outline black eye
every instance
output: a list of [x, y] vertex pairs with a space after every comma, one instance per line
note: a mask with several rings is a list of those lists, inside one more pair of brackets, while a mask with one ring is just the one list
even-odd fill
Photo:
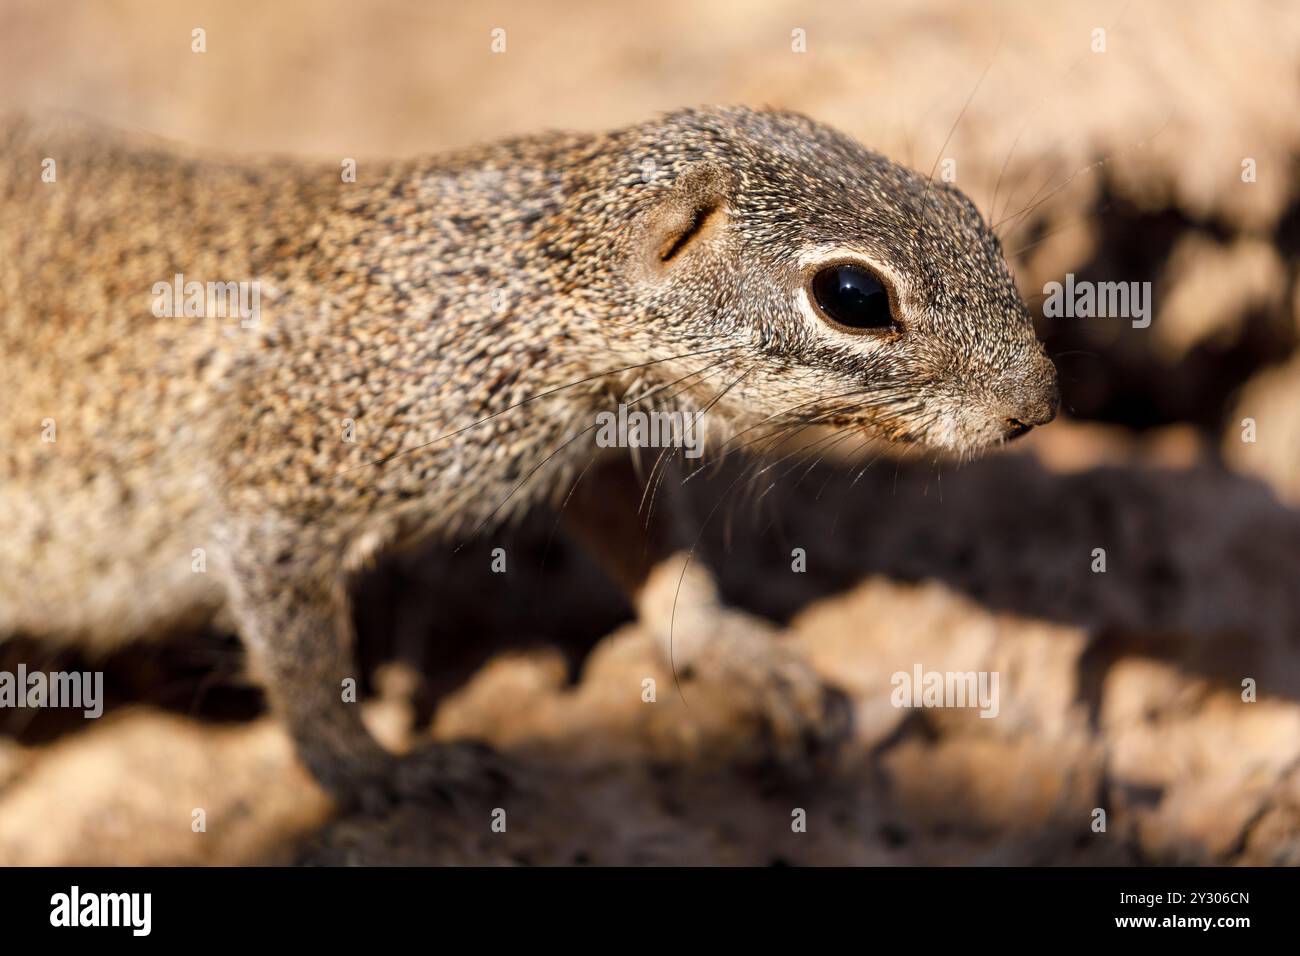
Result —
[[835, 323], [854, 329], [889, 330], [896, 327], [889, 296], [882, 282], [871, 272], [861, 266], [845, 263], [824, 268], [814, 276], [811, 286], [813, 296], [822, 312]]

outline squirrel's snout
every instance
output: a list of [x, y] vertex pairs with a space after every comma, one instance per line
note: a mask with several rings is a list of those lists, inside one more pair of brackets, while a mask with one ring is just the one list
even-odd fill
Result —
[[1034, 390], [1030, 395], [1023, 395], [1011, 414], [1006, 420], [1008, 427], [1007, 439], [1018, 437], [1029, 431], [1032, 427], [1049, 423], [1054, 419], [1059, 408], [1060, 398], [1057, 371], [1051, 360], [1044, 357], [1042, 369]]
[[1048, 424], [1056, 417], [1060, 401], [1058, 379], [1054, 364], [1044, 356], [1041, 370], [1032, 386], [1022, 386], [1018, 392], [1017, 399], [1006, 411], [1007, 416], [1004, 420], [1007, 429], [1004, 438], [1010, 440], [1021, 436], [1036, 426]]
[[1056, 417], [1059, 406], [1059, 391], [1054, 381], [1040, 397], [1024, 406], [1016, 417], [1028, 426], [1046, 425]]

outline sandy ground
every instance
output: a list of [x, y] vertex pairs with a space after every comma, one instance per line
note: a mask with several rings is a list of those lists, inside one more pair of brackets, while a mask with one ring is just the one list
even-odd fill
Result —
[[[1041, 322], [1072, 414], [1007, 454], [956, 470], [918, 461], [803, 465], [705, 520], [734, 469], [693, 491], [702, 555], [756, 634], [777, 626], [781, 644], [813, 665], [850, 721], [839, 746], [790, 752], [754, 700], [686, 677], [678, 690], [619, 598], [585, 557], [561, 539], [548, 549], [551, 515], [460, 552], [395, 558], [363, 583], [358, 610], [374, 728], [396, 747], [455, 742], [457, 772], [427, 798], [375, 815], [337, 812], [296, 764], [284, 733], [264, 714], [230, 635], [180, 635], [167, 647], [130, 650], [107, 663], [113, 706], [91, 725], [8, 714], [0, 722], [0, 863], [1209, 863], [1300, 864], [1300, 206], [1300, 9], [1275, 3], [999, 4], [992, 13], [949, 2], [868, 6], [667, 2], [631, 18], [611, 4], [80, 3], [58, 8], [23, 0], [0, 8], [0, 103], [31, 109], [68, 108], [217, 149], [365, 157], [426, 151], [548, 126], [598, 128], [695, 102], [744, 102], [802, 109], [927, 172], [937, 156], [956, 159], [957, 180], [1000, 227], [1025, 297], [1037, 307], [1044, 282], [1065, 275], [1155, 283], [1157, 312], [1150, 330], [1105, 321]], [[890, 675], [919, 663], [932, 670], [997, 669], [1003, 680], [1000, 716], [890, 706]], [[513, 558], [509, 576], [484, 575], [487, 550], [504, 542]], [[45, 661], [38, 646], [0, 646], [0, 663]], [[189, 52], [192, 27], [208, 30], [208, 54]], [[489, 30], [507, 29], [508, 53], [491, 55]], [[806, 30], [808, 53], [791, 53], [791, 30]], [[809, 553], [807, 573], [791, 572], [793, 547]], [[1107, 29], [1107, 52], [1090, 51], [1094, 28]], [[1097, 547], [1107, 549], [1106, 573], [1090, 570]], [[1257, 441], [1242, 441], [1242, 419], [1256, 422]], [[1242, 182], [1243, 160], [1254, 159], [1257, 180]]]

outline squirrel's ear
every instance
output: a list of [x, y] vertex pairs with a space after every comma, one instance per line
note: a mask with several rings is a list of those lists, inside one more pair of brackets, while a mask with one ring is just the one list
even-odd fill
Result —
[[729, 174], [720, 166], [710, 163], [701, 163], [682, 172], [669, 188], [655, 191], [653, 201], [637, 218], [634, 254], [643, 268], [652, 275], [674, 267], [717, 238], [725, 222], [730, 183]]

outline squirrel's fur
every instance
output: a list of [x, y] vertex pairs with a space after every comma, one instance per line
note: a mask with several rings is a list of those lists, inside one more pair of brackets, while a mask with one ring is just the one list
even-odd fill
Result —
[[[101, 648], [175, 628], [229, 604], [311, 766], [329, 783], [346, 779], [341, 761], [369, 750], [353, 716], [338, 717], [338, 681], [351, 673], [346, 587], [349, 572], [373, 553], [404, 539], [470, 533], [566, 489], [593, 457], [593, 415], [621, 403], [701, 409], [712, 449], [794, 418], [971, 452], [1004, 438], [1007, 420], [1046, 421], [1055, 410], [1055, 373], [1038, 343], [995, 236], [960, 191], [912, 172], [801, 115], [734, 108], [686, 110], [606, 135], [537, 135], [443, 157], [359, 166], [355, 182], [342, 182], [339, 167], [287, 161], [225, 162], [93, 128], [10, 119], [0, 129], [0, 637], [19, 632]], [[891, 280], [902, 331], [850, 334], [817, 320], [804, 286], [814, 264], [845, 255], [866, 260]], [[179, 273], [189, 282], [257, 282], [262, 312], [254, 329], [234, 318], [155, 316], [153, 287]], [[41, 180], [46, 157], [56, 160], [56, 181]]]

